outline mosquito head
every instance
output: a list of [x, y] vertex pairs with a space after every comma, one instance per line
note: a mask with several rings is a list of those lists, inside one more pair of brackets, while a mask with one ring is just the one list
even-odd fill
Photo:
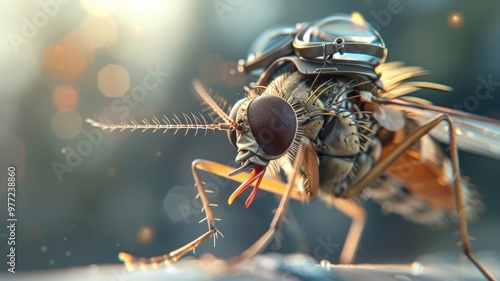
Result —
[[232, 203], [236, 197], [253, 184], [255, 187], [245, 204], [246, 208], [250, 205], [255, 197], [256, 192], [270, 162], [286, 154], [297, 141], [298, 122], [296, 109], [288, 102], [280, 96], [265, 93], [258, 96], [248, 97], [237, 102], [228, 116], [224, 109], [226, 102], [220, 98], [213, 98], [205, 89], [200, 82], [195, 80], [193, 86], [205, 104], [220, 118], [219, 122], [208, 122], [203, 115], [184, 114], [180, 117], [176, 115], [172, 118], [164, 116], [160, 119], [154, 117], [150, 120], [144, 119], [139, 122], [133, 120], [127, 123], [123, 122], [116, 124], [104, 122], [98, 120], [88, 119], [86, 121], [96, 127], [112, 131], [117, 130], [140, 130], [144, 131], [149, 130], [166, 132], [173, 129], [175, 133], [180, 130], [185, 130], [185, 135], [190, 130], [194, 130], [196, 135], [197, 131], [219, 130], [227, 130], [230, 141], [239, 150], [235, 162], [242, 163], [240, 167], [230, 172], [229, 176], [252, 170], [248, 179], [240, 185], [230, 197], [228, 203]]
[[287, 101], [280, 97], [264, 94], [257, 97], [244, 99], [237, 102], [231, 111], [229, 118], [235, 121], [236, 125], [235, 130], [228, 132], [230, 142], [237, 147], [238, 151], [235, 161], [243, 165], [228, 175], [235, 175], [244, 171], [252, 170], [248, 180], [244, 183], [233, 193], [229, 199], [230, 205], [234, 199], [246, 189], [255, 181], [257, 181], [254, 190], [248, 199], [245, 205], [248, 207], [252, 202], [259, 183], [263, 176], [266, 168], [271, 160], [277, 159], [287, 153], [295, 139], [297, 131], [297, 116], [294, 109]]

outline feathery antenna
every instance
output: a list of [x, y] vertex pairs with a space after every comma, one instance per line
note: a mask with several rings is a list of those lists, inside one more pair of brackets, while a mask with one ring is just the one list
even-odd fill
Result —
[[193, 82], [193, 86], [196, 91], [198, 94], [202, 99], [214, 112], [215, 113], [227, 123], [229, 123], [235, 125], [235, 122], [229, 118], [227, 114], [219, 105], [210, 95], [206, 89], [203, 86], [199, 80], [194, 80]]
[[194, 80], [193, 83], [194, 88], [203, 101], [225, 122], [216, 124], [210, 115], [211, 123], [207, 122], [206, 118], [200, 113], [198, 115], [191, 113], [190, 114], [182, 113], [183, 122], [179, 116], [175, 115], [171, 118], [164, 116], [160, 121], [156, 116], [149, 119], [144, 118], [139, 122], [135, 120], [132, 120], [128, 122], [110, 123], [103, 122], [87, 117], [86, 122], [91, 124], [92, 126], [111, 131], [118, 130], [120, 131], [129, 130], [133, 131], [138, 130], [142, 130], [142, 132], [149, 130], [153, 130], [153, 133], [161, 129], [165, 133], [170, 130], [175, 130], [174, 135], [180, 130], [185, 130], [185, 135], [187, 135], [190, 130], [195, 130], [195, 134], [196, 136], [199, 130], [204, 130], [206, 134], [208, 130], [226, 130], [224, 131], [234, 130], [236, 125], [235, 121], [231, 120], [225, 111], [221, 107], [225, 107], [225, 101], [222, 99], [215, 100], [202, 85], [198, 80]]
[[195, 134], [196, 136], [199, 130], [204, 130], [206, 135], [208, 130], [231, 130], [235, 128], [229, 123], [207, 123], [203, 115], [199, 114], [200, 117], [192, 113], [190, 115], [183, 113], [184, 124], [178, 116], [174, 114], [174, 118], [169, 118], [164, 115], [162, 119], [160, 120], [156, 117], [149, 119], [144, 118], [139, 122], [135, 120], [131, 120], [130, 122], [122, 122], [117, 124], [113, 123], [109, 123], [101, 122], [90, 118], [86, 118], [86, 122], [91, 124], [92, 126], [101, 128], [104, 130], [112, 131], [117, 130], [122, 131], [129, 130], [133, 131], [138, 130], [142, 130], [142, 132], [149, 130], [153, 130], [153, 133], [161, 130], [165, 133], [170, 130], [175, 130], [174, 135], [180, 130], [185, 130], [185, 136], [191, 130], [195, 130]]

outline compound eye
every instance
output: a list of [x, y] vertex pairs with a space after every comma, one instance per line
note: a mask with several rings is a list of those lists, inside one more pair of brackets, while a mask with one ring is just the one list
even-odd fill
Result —
[[295, 137], [297, 129], [297, 118], [295, 113], [290, 104], [281, 98], [274, 96], [262, 95], [252, 100], [248, 108], [248, 120], [251, 131], [256, 141], [265, 153], [276, 158], [280, 157], [287, 152]]

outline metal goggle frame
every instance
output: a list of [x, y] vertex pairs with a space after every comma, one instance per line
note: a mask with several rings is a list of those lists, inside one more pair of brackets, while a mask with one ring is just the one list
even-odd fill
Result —
[[364, 75], [376, 80], [377, 74], [373, 71], [377, 65], [385, 61], [387, 50], [381, 37], [371, 25], [365, 22], [356, 22], [348, 15], [335, 15], [311, 22], [294, 26], [284, 26], [272, 28], [262, 34], [253, 44], [246, 60], [239, 61], [238, 71], [247, 73], [266, 70], [263, 75], [279, 68], [287, 62], [291, 62], [300, 73], [307, 74], [330, 73]]

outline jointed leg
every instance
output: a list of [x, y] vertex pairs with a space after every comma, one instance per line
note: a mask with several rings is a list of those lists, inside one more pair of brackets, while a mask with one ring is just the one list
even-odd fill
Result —
[[[270, 243], [272, 239], [279, 230], [280, 227], [291, 197], [292, 190], [294, 190], [296, 180], [300, 173], [300, 169], [305, 159], [307, 154], [314, 153], [314, 157], [316, 157], [313, 149], [308, 139], [304, 138], [301, 142], [299, 149], [291, 175], [286, 186], [286, 190], [283, 194], [279, 205], [268, 231], [250, 247], [240, 255], [240, 259], [247, 259], [251, 258], [265, 249], [266, 246]], [[305, 166], [307, 170], [309, 167]]]
[[124, 252], [120, 252], [118, 256], [120, 260], [124, 262], [127, 269], [129, 270], [133, 270], [139, 267], [142, 269], [146, 269], [149, 267], [156, 268], [164, 264], [169, 264], [176, 261], [181, 257], [187, 253], [195, 248], [204, 241], [209, 238], [214, 234], [214, 230], [210, 230], [196, 239], [180, 248], [173, 251], [168, 254], [164, 255], [157, 256], [149, 258], [140, 257], [136, 257], [130, 254]]
[[[244, 182], [249, 178], [250, 174], [249, 172], [242, 172], [236, 175], [229, 177], [228, 173], [234, 170], [236, 168], [215, 162], [206, 160], [199, 160], [197, 167], [201, 170], [229, 179], [239, 182]], [[259, 189], [265, 190], [272, 193], [279, 195], [283, 195], [286, 191], [286, 183], [281, 181], [264, 177], [260, 182]], [[304, 196], [296, 189], [291, 190], [291, 198], [299, 200]]]
[[126, 267], [130, 270], [134, 269], [138, 266], [144, 268], [151, 266], [155, 268], [163, 264], [168, 264], [176, 261], [187, 253], [194, 249], [204, 241], [218, 233], [218, 230], [215, 223], [215, 220], [209, 201], [198, 173], [199, 165], [205, 162], [202, 160], [195, 160], [192, 164], [192, 172], [203, 206], [209, 230], [194, 240], [185, 245], [180, 248], [173, 251], [168, 254], [149, 258], [136, 257], [124, 252], [119, 253], [119, 259], [125, 263]]
[[[248, 179], [250, 173], [244, 172], [228, 178], [227, 174], [235, 168], [218, 163], [199, 159], [193, 162], [192, 167], [193, 176], [202, 202], [209, 230], [194, 240], [180, 248], [173, 251], [168, 254], [149, 258], [136, 257], [127, 253], [121, 252], [118, 258], [124, 262], [128, 269], [134, 269], [137, 267], [145, 268], [149, 266], [155, 267], [177, 261], [181, 257], [218, 232], [215, 222], [215, 219], [209, 201], [198, 173], [198, 170], [204, 170], [204, 171], [240, 182], [243, 182]], [[289, 194], [283, 197], [291, 197], [299, 200], [304, 196], [298, 192], [296, 188], [288, 188], [283, 182], [269, 179], [263, 178], [260, 185], [262, 189], [278, 194]], [[304, 140], [307, 144], [307, 152], [315, 157], [314, 150], [308, 140]], [[310, 161], [311, 157], [302, 157], [302, 161], [296, 162], [301, 164], [303, 160]], [[311, 192], [311, 194], [316, 194], [317, 186]], [[281, 208], [286, 209], [286, 206], [280, 206]], [[292, 186], [296, 186], [294, 180]], [[309, 172], [312, 168], [308, 168]], [[275, 221], [275, 225], [279, 224]], [[317, 178], [317, 173], [315, 177]]]
[[366, 220], [366, 212], [362, 206], [353, 201], [340, 198], [335, 198], [331, 197], [327, 202], [334, 207], [352, 219], [352, 222], [346, 237], [346, 239], [339, 259], [340, 263], [348, 264], [353, 263], [354, 259], [364, 227]]
[[481, 272], [488, 280], [495, 280], [491, 273], [477, 260], [472, 251], [470, 244], [468, 232], [467, 227], [466, 215], [463, 196], [462, 183], [459, 171], [458, 157], [456, 141], [455, 130], [452, 120], [447, 116], [443, 118], [448, 122], [449, 126], [450, 136], [450, 145], [451, 149], [450, 154], [452, 163], [452, 167], [454, 174], [454, 187], [455, 203], [459, 217], [459, 222], [463, 252], [473, 263]]
[[[280, 195], [284, 196], [289, 192], [291, 199], [302, 200], [305, 196], [310, 199], [317, 197], [318, 184], [317, 157], [313, 148], [309, 145], [303, 145], [305, 152], [303, 162], [307, 170], [306, 171], [309, 181], [309, 194], [301, 194], [296, 187], [294, 182], [290, 191], [288, 186], [281, 181], [264, 178], [260, 184], [260, 189]], [[340, 257], [341, 263], [352, 263], [355, 255], [364, 226], [366, 218], [366, 213], [362, 207], [352, 201], [341, 199], [336, 199], [329, 203], [343, 213], [352, 219], [352, 223], [348, 232]], [[205, 160], [198, 164], [199, 168], [211, 173], [228, 178], [227, 174], [235, 168], [218, 163]], [[249, 173], [242, 173], [230, 178], [240, 182], [244, 181], [249, 177]], [[268, 241], [273, 236], [270, 229], [259, 241]], [[288, 176], [290, 177], [297, 172], [291, 171]], [[266, 244], [260, 247], [265, 248]], [[273, 223], [270, 228], [273, 229]], [[307, 139], [303, 141], [309, 142]]]
[[452, 120], [447, 115], [441, 114], [432, 119], [427, 123], [419, 127], [409, 135], [385, 157], [377, 162], [370, 172], [369, 172], [352, 186], [345, 190], [340, 196], [345, 198], [349, 198], [355, 196], [374, 183], [392, 163], [417, 141], [422, 137], [426, 135], [439, 124], [444, 121], [448, 123], [448, 129], [450, 141], [450, 158], [452, 162], [452, 166], [454, 178], [454, 193], [456, 206], [459, 218], [461, 237], [464, 253], [475, 265], [488, 280], [494, 280], [493, 276], [484, 267], [474, 256], [471, 249], [468, 236], [466, 219], [461, 179], [459, 171], [457, 147], [456, 142], [455, 129]]

